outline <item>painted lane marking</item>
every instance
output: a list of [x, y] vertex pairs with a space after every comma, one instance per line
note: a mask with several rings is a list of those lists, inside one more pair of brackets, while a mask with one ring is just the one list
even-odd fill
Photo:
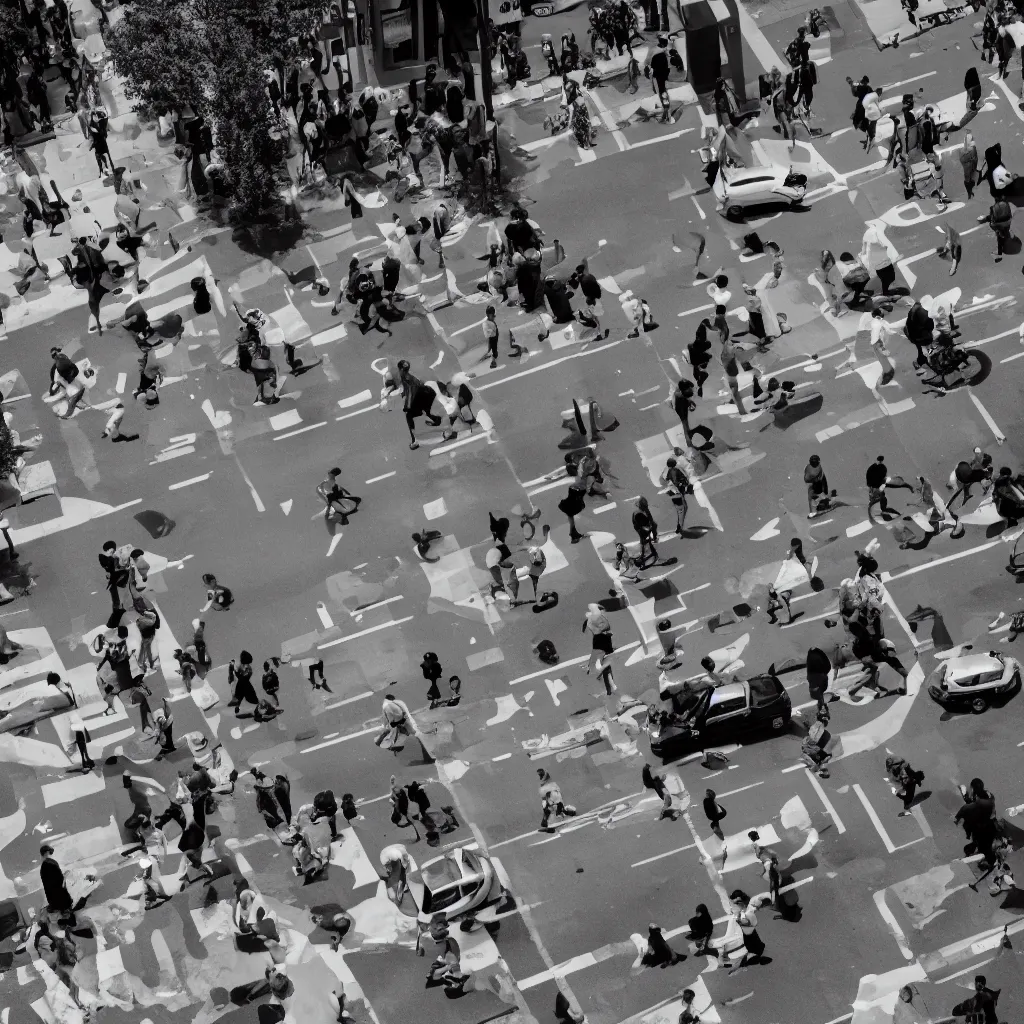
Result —
[[323, 710], [332, 710], [361, 700], [374, 695], [374, 690], [367, 690], [334, 703], [325, 706]]
[[[874, 901], [879, 913], [895, 938], [902, 954], [906, 960], [910, 961], [914, 959], [914, 955], [907, 943], [905, 935], [898, 922], [886, 903], [886, 890], [882, 889], [874, 893]], [[854, 789], [860, 789], [856, 785]]]
[[501, 379], [477, 385], [475, 390], [479, 392], [496, 387], [535, 373], [542, 372], [568, 361], [581, 358], [602, 352], [622, 344], [627, 339], [623, 338], [615, 341], [611, 341], [599, 346], [592, 347], [540, 364], [531, 367]]
[[366, 612], [404, 599], [404, 595], [396, 595], [391, 597], [359, 607], [349, 613], [351, 617], [355, 617], [361, 615]]
[[275, 436], [273, 440], [278, 441], [299, 435], [319, 428], [327, 424], [325, 420], [317, 423], [312, 424], [281, 434]]
[[[813, 773], [805, 769], [805, 772], [810, 783], [821, 800], [827, 812], [833, 820], [836, 826], [838, 833], [842, 834], [846, 832], [846, 828], [817, 778]], [[810, 703], [816, 704], [816, 701]]]
[[206, 474], [188, 479], [168, 486], [168, 490], [177, 490], [198, 483], [203, 482], [211, 476], [210, 472], [206, 473]]
[[363, 630], [356, 633], [341, 637], [323, 644], [319, 644], [317, 650], [323, 650], [347, 642], [384, 629], [399, 625], [412, 620], [415, 617], [411, 615], [397, 620], [391, 620]]
[[338, 407], [344, 409], [368, 401], [372, 400], [372, 392], [368, 389], [355, 395], [344, 398], [338, 401]]
[[335, 418], [337, 422], [379, 409], [378, 405], [372, 405], [367, 407], [344, 414]]
[[380, 725], [375, 725], [371, 727], [354, 733], [348, 734], [305, 748], [300, 749], [298, 753], [302, 754], [322, 749], [363, 736], [380, 731]]
[[367, 485], [382, 481], [396, 475], [397, 471], [392, 471], [366, 480], [365, 483]]
[[631, 867], [635, 868], [646, 865], [688, 850], [697, 848], [694, 842], [689, 844], [645, 859], [631, 864]]
[[969, 390], [969, 397], [983, 419], [993, 434], [997, 444], [1002, 445], [1006, 439], [991, 415], [976, 395], [973, 390]]
[[242, 477], [248, 488], [253, 499], [258, 512], [263, 513], [266, 509], [253, 483], [243, 467], [237, 455], [236, 454], [235, 460]]

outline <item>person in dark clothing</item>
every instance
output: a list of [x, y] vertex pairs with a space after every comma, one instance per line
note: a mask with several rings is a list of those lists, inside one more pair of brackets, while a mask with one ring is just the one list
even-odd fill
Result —
[[968, 110], [977, 112], [981, 97], [981, 84], [977, 68], [972, 66], [967, 69], [964, 79], [964, 86], [967, 96], [967, 100]]
[[274, 797], [275, 781], [271, 780], [259, 769], [252, 769], [251, 772], [255, 779], [254, 786], [257, 810], [260, 812], [269, 828], [276, 829], [283, 821]]
[[810, 697], [816, 701], [819, 709], [825, 707], [826, 703], [839, 699], [838, 695], [828, 693], [829, 676], [832, 670], [832, 664], [827, 654], [819, 648], [812, 647], [808, 649], [806, 660], [806, 671]]
[[105, 166], [109, 165], [110, 173], [114, 174], [115, 168], [109, 150], [107, 135], [108, 131], [108, 119], [105, 111], [101, 108], [93, 111], [88, 124], [88, 132], [91, 146], [95, 155], [99, 171], [102, 176], [105, 172]]
[[671, 797], [667, 790], [664, 775], [654, 773], [649, 763], [645, 763], [642, 772], [642, 781], [645, 788], [652, 790], [663, 803], [661, 818], [667, 817], [675, 821], [679, 813], [673, 809]]
[[212, 308], [212, 303], [206, 280], [202, 276], [198, 276], [191, 279], [190, 286], [194, 294], [193, 301], [193, 306], [194, 310], [197, 314], [202, 315], [210, 312]]
[[277, 774], [274, 781], [273, 788], [274, 795], [283, 813], [286, 823], [291, 824], [292, 814], [292, 810], [290, 796], [290, 782], [286, 776], [282, 774]]
[[74, 904], [66, 885], [64, 873], [55, 859], [53, 847], [47, 844], [40, 847], [41, 862], [40, 867], [40, 876], [48, 910], [60, 913], [60, 922], [74, 928], [77, 924], [73, 908]]
[[973, 998], [974, 1020], [980, 1020], [979, 1024], [998, 1024], [999, 1016], [996, 1009], [997, 1001], [1001, 990], [993, 990], [988, 988], [985, 976], [979, 975], [974, 978], [975, 994]]
[[703, 800], [703, 808], [713, 832], [720, 840], [724, 840], [724, 834], [720, 824], [721, 820], [726, 816], [726, 810], [717, 800], [715, 791], [709, 788]]
[[331, 833], [332, 841], [338, 838], [337, 824], [338, 805], [332, 790], [328, 789], [315, 794], [313, 802], [313, 821], [323, 818], [327, 818]]
[[668, 39], [661, 35], [658, 39], [658, 49], [649, 57], [648, 64], [650, 71], [650, 76], [653, 80], [655, 91], [662, 106], [661, 122], [667, 122], [669, 117], [670, 103], [667, 85], [670, 69], [668, 50]]
[[696, 955], [706, 954], [717, 955], [718, 951], [709, 945], [714, 929], [713, 919], [706, 905], [702, 903], [697, 905], [695, 915], [688, 920], [689, 932], [688, 937], [696, 943]]
[[659, 557], [655, 545], [658, 535], [657, 525], [650, 510], [647, 499], [642, 496], [636, 500], [636, 508], [632, 515], [632, 523], [640, 542], [640, 549], [637, 562], [641, 568], [647, 564], [644, 552], [646, 548], [650, 548], [650, 556], [656, 564]]
[[868, 513], [876, 503], [882, 513], [889, 511], [885, 490], [888, 473], [883, 456], [878, 456], [875, 462], [869, 466], [865, 474], [865, 479], [868, 490]]
[[423, 823], [428, 824], [427, 813], [430, 807], [430, 800], [428, 795], [419, 782], [414, 780], [413, 782], [407, 785], [406, 789], [408, 794], [409, 800], [417, 806], [418, 810], [417, 816]]
[[238, 665], [233, 658], [229, 665], [229, 685], [234, 685], [231, 701], [226, 706], [235, 708], [236, 718], [239, 714], [240, 704], [244, 701], [255, 706], [259, 704], [259, 698], [252, 683], [253, 665], [252, 655], [248, 651], [244, 650], [239, 654]]
[[420, 666], [424, 677], [430, 684], [426, 697], [430, 701], [436, 701], [441, 699], [441, 693], [438, 687], [438, 681], [442, 674], [442, 669], [437, 655], [433, 652], [426, 652]]
[[643, 966], [658, 966], [664, 968], [681, 962], [686, 959], [686, 954], [676, 953], [670, 946], [664, 937], [662, 929], [652, 922], [649, 926], [647, 949], [642, 958]]
[[692, 367], [697, 397], [703, 397], [703, 386], [709, 375], [707, 368], [711, 359], [711, 343], [706, 335], [712, 325], [708, 318], [704, 318], [698, 326], [694, 341], [687, 347], [687, 353]]

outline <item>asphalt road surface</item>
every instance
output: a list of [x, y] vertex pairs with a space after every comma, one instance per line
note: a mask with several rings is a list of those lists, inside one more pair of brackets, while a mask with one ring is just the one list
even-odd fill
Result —
[[[946, 501], [948, 474], [977, 447], [1020, 471], [1019, 251], [994, 262], [986, 184], [968, 201], [960, 176], [961, 130], [940, 141], [951, 206], [901, 198], [899, 181], [851, 127], [847, 76], [870, 75], [888, 101], [913, 91], [919, 104], [962, 97], [963, 71], [978, 60], [973, 16], [879, 52], [860, 7], [843, 3], [819, 77], [812, 139], [802, 132], [791, 154], [764, 115], [748, 133], [766, 155], [809, 176], [806, 206], [729, 223], [716, 210], [696, 153], [707, 114], [683, 105], [670, 125], [637, 118], [634, 98], [614, 83], [591, 90], [601, 129], [592, 151], [543, 130], [556, 99], [510, 108], [499, 119], [517, 150], [515, 191], [544, 233], [546, 267], [559, 240], [569, 269], [584, 257], [602, 285], [607, 338], [582, 341], [498, 301], [499, 365], [490, 368], [481, 323], [489, 298], [478, 289], [494, 219], [467, 213], [443, 240], [444, 265], [424, 241], [422, 266], [404, 265], [394, 333], [361, 332], [350, 304], [330, 310], [352, 255], [379, 260], [393, 220], [431, 214], [436, 188], [396, 202], [389, 184], [354, 221], [338, 201], [318, 204], [300, 241], [262, 259], [232, 234], [170, 212], [166, 149], [139, 170], [152, 229], [140, 302], [169, 335], [153, 353], [165, 376], [154, 409], [132, 400], [140, 351], [118, 321], [126, 296], [104, 299], [104, 334], [87, 333], [86, 299], [61, 277], [8, 312], [3, 402], [42, 482], [39, 498], [8, 512], [19, 560], [0, 562], [7, 594], [0, 623], [24, 649], [0, 671], [0, 698], [60, 672], [75, 688], [97, 770], [75, 773], [70, 711], [0, 737], [0, 884], [26, 917], [40, 913], [39, 842], [51, 841], [61, 866], [98, 883], [79, 915], [76, 995], [108, 1020], [256, 1019], [268, 997], [245, 990], [273, 961], [286, 963], [288, 1019], [334, 1020], [329, 994], [340, 982], [355, 1020], [480, 1022], [510, 1015], [547, 1022], [573, 1012], [596, 1024], [677, 1020], [681, 990], [692, 987], [702, 1020], [831, 1024], [890, 1020], [899, 986], [912, 982], [935, 1017], [969, 997], [978, 970], [1000, 994], [999, 1019], [1018, 1019], [1022, 1002], [1015, 934], [1024, 924], [1016, 888], [991, 896], [954, 820], [961, 784], [984, 778], [1013, 839], [1024, 790], [1016, 762], [1023, 706], [1018, 696], [976, 715], [943, 712], [922, 687], [941, 655], [1015, 651], [1007, 624], [1021, 602], [1011, 561], [1020, 529], [997, 517], [979, 489], [961, 510], [962, 535], [930, 534], [920, 492], [891, 491], [892, 516], [868, 515], [864, 471], [877, 456], [910, 483], [923, 476]], [[707, 240], [702, 271], [725, 268], [734, 333], [748, 282], [791, 329], [755, 358], [767, 377], [792, 382], [807, 416], [751, 412], [751, 374], [739, 377], [748, 414], [737, 413], [717, 358], [691, 421], [712, 427], [716, 443], [698, 476], [683, 537], [658, 477], [683, 433], [669, 399], [700, 319], [714, 312], [705, 279], [694, 283], [694, 234]], [[834, 319], [814, 276], [822, 249], [857, 252], [868, 223], [881, 227], [898, 269], [896, 287], [918, 299], [958, 288], [956, 321], [977, 361], [972, 382], [940, 394], [913, 372], [914, 348], [897, 332], [890, 341], [896, 379], [885, 387], [855, 311]], [[626, 703], [657, 701], [661, 620], [682, 650], [681, 676], [697, 674], [705, 654], [740, 679], [776, 665], [795, 712], [782, 734], [724, 747], [729, 763], [709, 770], [693, 754], [660, 763]], [[460, 932], [465, 992], [423, 987], [429, 959], [417, 959], [415, 909], [392, 904], [380, 877], [382, 848], [402, 843], [417, 865], [472, 843], [491, 857], [516, 906], [495, 928]], [[907, 694], [876, 699], [837, 680], [830, 728], [839, 741], [828, 779], [807, 772], [799, 751], [815, 711], [802, 666], [808, 648], [842, 643], [836, 595], [864, 549], [874, 552], [886, 596], [885, 631], [910, 674]], [[148, 594], [161, 613], [152, 704], [169, 697], [177, 749], [161, 759], [135, 705], [103, 717], [90, 644], [110, 612], [97, 557], [106, 539], [143, 548], [151, 566]], [[195, 730], [239, 770], [233, 793], [218, 796], [203, 857], [218, 877], [179, 892], [178, 826], [150, 848], [172, 899], [146, 912], [130, 830], [126, 770], [159, 813], [192, 760], [183, 735]], [[292, 873], [292, 851], [258, 813], [249, 766], [289, 777], [295, 810], [327, 787], [359, 805], [320, 877], [306, 885]], [[403, 357], [425, 381], [468, 373], [477, 423], [449, 439], [420, 419], [411, 451], [399, 398], [380, 408], [384, 366]], [[779, 855], [783, 897], [757, 914], [766, 959], [735, 971], [685, 938], [696, 904], [708, 905], [718, 941], [736, 935], [728, 894], [768, 895], [748, 830]], [[575, 404], [599, 406], [606, 496], [588, 497], [576, 545], [558, 505], [567, 488], [563, 457]], [[83, 1019], [60, 980], [8, 938], [3, 979], [9, 1022]], [[535, 611], [525, 573], [515, 606], [491, 593], [489, 516], [508, 518], [514, 561], [542, 542], [555, 607]], [[235, 368], [235, 301], [270, 314], [280, 402], [255, 406], [252, 378]], [[1011, 169], [1021, 135], [1019, 59], [1003, 84], [982, 64], [983, 107], [970, 126], [980, 151], [1000, 140]], [[281, 715], [263, 724], [230, 708], [229, 662], [243, 651], [279, 660]], [[212, 664], [190, 699], [173, 659], [204, 607], [208, 571], [234, 592], [231, 609], [203, 613]], [[61, 420], [45, 400], [52, 344], [96, 369], [85, 411]], [[449, 806], [457, 827], [429, 847], [422, 827], [391, 822], [390, 775], [424, 784], [434, 810]], [[625, 584], [612, 567], [615, 538], [637, 547], [630, 514], [644, 493], [660, 526], [659, 561]], [[243, 875], [277, 915], [280, 943], [248, 945], [232, 925], [233, 878]], [[803, 17], [756, 10], [743, 38], [755, 72], [782, 52]], [[581, 628], [588, 603], [602, 601], [613, 630], [615, 695], [587, 670], [590, 640]], [[395, 755], [374, 745], [386, 691], [408, 704], [416, 731]], [[346, 525], [325, 521], [316, 487], [332, 465], [363, 503]], [[419, 663], [428, 650], [462, 683], [459, 703], [430, 709]], [[841, 503], [808, 521], [803, 466], [817, 452]], [[548, 769], [577, 813], [542, 833], [536, 769]], [[891, 752], [926, 775], [908, 816], [883, 765]], [[687, 958], [662, 970], [639, 965], [650, 922]], [[308, 912], [346, 907], [356, 921], [336, 952]], [[769, 625], [766, 589], [789, 572], [794, 622]], [[662, 767], [679, 816], [669, 820], [640, 778], [645, 761]], [[524, 27], [535, 72], [540, 31], [585, 30], [582, 11]], [[771, 257], [741, 254], [749, 231], [782, 247], [783, 272], [770, 290]], [[636, 339], [620, 296], [646, 298], [658, 327]], [[960, 230], [965, 255], [955, 276], [937, 253], [945, 222]], [[700, 802], [710, 786], [727, 811], [723, 841], [712, 834]], [[195, 315], [188, 282], [198, 274], [210, 280], [214, 311]], [[123, 442], [101, 438], [108, 406], [124, 397]], [[785, 560], [793, 537], [818, 565], [813, 580]], [[295, 343], [302, 365], [285, 376], [281, 339]], [[422, 558], [410, 536], [427, 528], [441, 534]], [[328, 689], [311, 687], [307, 672], [320, 659]], [[546, 666], [536, 651], [552, 640], [560, 661]], [[909, 301], [900, 301], [887, 319], [901, 327]], [[508, 330], [527, 351], [509, 355]]]

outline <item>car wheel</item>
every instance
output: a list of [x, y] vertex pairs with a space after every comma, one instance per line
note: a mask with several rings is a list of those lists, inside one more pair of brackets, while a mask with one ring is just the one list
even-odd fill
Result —
[[736, 205], [731, 205], [726, 210], [726, 215], [729, 220], [742, 220], [743, 216], [743, 207]]
[[986, 697], [978, 695], [971, 699], [971, 709], [974, 714], [979, 714], [985, 711], [988, 706], [988, 701]]

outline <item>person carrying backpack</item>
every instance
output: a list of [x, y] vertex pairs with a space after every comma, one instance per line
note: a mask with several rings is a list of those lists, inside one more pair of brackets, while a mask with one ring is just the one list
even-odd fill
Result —
[[890, 777], [902, 787], [896, 794], [903, 802], [903, 809], [898, 816], [908, 816], [913, 803], [917, 788], [925, 778], [925, 772], [914, 770], [909, 762], [894, 755], [889, 755], [886, 759], [885, 766]]
[[1009, 203], [1004, 198], [997, 198], [987, 214], [978, 218], [979, 223], [988, 223], [995, 234], [996, 243], [995, 262], [1001, 261], [1008, 243], [1011, 239], [1015, 239], [1011, 229], [1013, 210]]

